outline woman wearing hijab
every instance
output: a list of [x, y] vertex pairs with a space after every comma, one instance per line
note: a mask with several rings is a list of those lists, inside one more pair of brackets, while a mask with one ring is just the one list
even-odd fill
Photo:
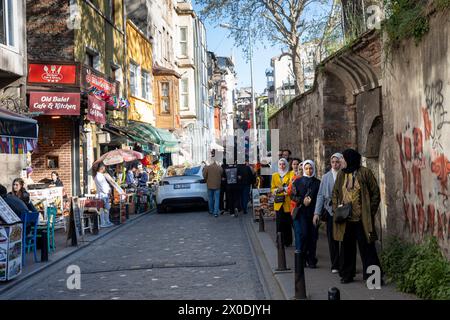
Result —
[[374, 224], [375, 215], [377, 212], [380, 201], [380, 191], [375, 177], [370, 169], [361, 166], [361, 155], [356, 151], [352, 149], [348, 149], [343, 152], [342, 170], [337, 175], [332, 198], [333, 211], [336, 213], [337, 207], [343, 205], [351, 203], [351, 217], [342, 223], [336, 223], [336, 214], [334, 214], [333, 233], [334, 239], [341, 242], [341, 249], [340, 258], [341, 260], [339, 273], [341, 277], [341, 283], [347, 283], [352, 282], [356, 272], [356, 243], [357, 241], [363, 266], [363, 279], [367, 280], [368, 276], [367, 272], [367, 268], [372, 265], [380, 266], [375, 244], [377, 237]]
[[282, 157], [278, 162], [278, 172], [273, 173], [271, 181], [271, 191], [275, 196], [274, 205], [274, 209], [276, 212], [276, 231], [281, 233], [281, 240], [284, 246], [289, 247], [292, 243], [292, 219], [290, 213], [290, 198], [287, 193], [287, 189], [293, 175], [293, 171], [289, 171], [289, 164], [287, 160]]
[[287, 190], [288, 195], [291, 197], [290, 210], [291, 216], [296, 205], [296, 204], [295, 200], [294, 202], [291, 196], [292, 194], [293, 183], [298, 179], [299, 179], [303, 176], [303, 172], [302, 165], [300, 159], [296, 158], [293, 158], [291, 162], [291, 163], [293, 174]]
[[318, 231], [316, 226], [314, 226], [313, 221], [314, 212], [318, 193], [320, 185], [320, 180], [315, 177], [315, 163], [311, 160], [305, 160], [303, 163], [303, 176], [293, 183], [293, 199], [296, 201], [297, 213], [294, 218], [294, 226], [296, 250], [301, 252], [304, 256], [306, 264], [311, 268], [316, 268], [317, 263], [316, 252], [316, 248], [318, 236]]

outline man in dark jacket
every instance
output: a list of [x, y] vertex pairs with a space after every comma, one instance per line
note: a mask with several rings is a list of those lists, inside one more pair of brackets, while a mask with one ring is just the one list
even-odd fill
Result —
[[248, 205], [251, 187], [255, 182], [255, 175], [249, 165], [249, 161], [247, 160], [246, 159], [245, 164], [242, 164], [238, 165], [238, 176], [241, 177], [239, 183], [240, 181], [241, 189], [241, 204], [244, 215], [248, 213]]
[[240, 205], [241, 186], [239, 182], [238, 170], [236, 164], [228, 165], [225, 170], [227, 187], [227, 206], [229, 210], [231, 215], [237, 217]]

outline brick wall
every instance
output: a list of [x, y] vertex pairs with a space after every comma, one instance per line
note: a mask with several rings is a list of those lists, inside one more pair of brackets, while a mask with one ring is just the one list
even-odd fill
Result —
[[[53, 119], [47, 116], [41, 116], [37, 118], [40, 130], [39, 131], [38, 150], [32, 153], [33, 180], [36, 182], [44, 178], [51, 178], [51, 171], [57, 171], [64, 185], [65, 192], [70, 196], [72, 193], [72, 178], [71, 174], [72, 162], [71, 152], [72, 142], [72, 120], [68, 119], [62, 117], [58, 119]], [[47, 169], [46, 158], [48, 156], [59, 156], [59, 168], [55, 169]]]
[[67, 22], [69, 15], [69, 1], [65, 0], [27, 0], [26, 5], [27, 27], [27, 41], [28, 59], [33, 60], [74, 60], [74, 30], [69, 28]]

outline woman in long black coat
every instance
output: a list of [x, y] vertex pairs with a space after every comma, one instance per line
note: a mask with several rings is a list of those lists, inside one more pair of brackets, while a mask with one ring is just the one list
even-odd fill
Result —
[[318, 235], [318, 229], [314, 226], [313, 221], [314, 212], [318, 193], [320, 185], [320, 180], [315, 177], [315, 166], [313, 160], [305, 160], [303, 163], [303, 175], [301, 178], [294, 181], [292, 190], [293, 194], [292, 198], [297, 204], [298, 209], [297, 214], [293, 217], [295, 238], [296, 251], [302, 252], [307, 264], [311, 268], [316, 268], [317, 263], [316, 250]]

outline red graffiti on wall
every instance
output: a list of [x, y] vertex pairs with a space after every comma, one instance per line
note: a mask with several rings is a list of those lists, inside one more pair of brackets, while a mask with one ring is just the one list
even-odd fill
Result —
[[450, 161], [442, 154], [432, 162], [431, 167], [432, 172], [435, 173], [437, 177], [441, 184], [441, 187], [442, 191], [446, 191], [447, 189], [448, 175], [450, 175]]
[[408, 174], [405, 164], [405, 158], [403, 152], [403, 143], [402, 134], [400, 133], [398, 134], [397, 135], [397, 141], [399, 145], [400, 153], [400, 160], [402, 172], [403, 182], [403, 192], [405, 193], [409, 193], [410, 180]]
[[424, 120], [425, 134], [425, 139], [428, 140], [429, 140], [431, 136], [432, 126], [428, 111], [426, 110], [428, 109], [423, 107], [422, 110]]
[[413, 130], [414, 144], [414, 158], [418, 159], [422, 159], [423, 151], [423, 142], [422, 133], [421, 129], [417, 128], [414, 128]]
[[411, 139], [408, 137], [404, 137], [404, 147], [405, 159], [406, 161], [410, 161], [412, 160], [411, 143]]
[[425, 230], [425, 213], [422, 205], [418, 204], [416, 204], [416, 207], [418, 219], [418, 233], [422, 235]]
[[444, 215], [440, 213], [442, 212], [437, 211], [438, 225], [438, 236], [437, 234], [438, 239], [444, 239], [443, 232], [443, 224], [442, 217]]
[[427, 230], [432, 236], [434, 231], [435, 213], [435, 208], [433, 204], [429, 204], [427, 208], [427, 216], [428, 220], [427, 226]]

